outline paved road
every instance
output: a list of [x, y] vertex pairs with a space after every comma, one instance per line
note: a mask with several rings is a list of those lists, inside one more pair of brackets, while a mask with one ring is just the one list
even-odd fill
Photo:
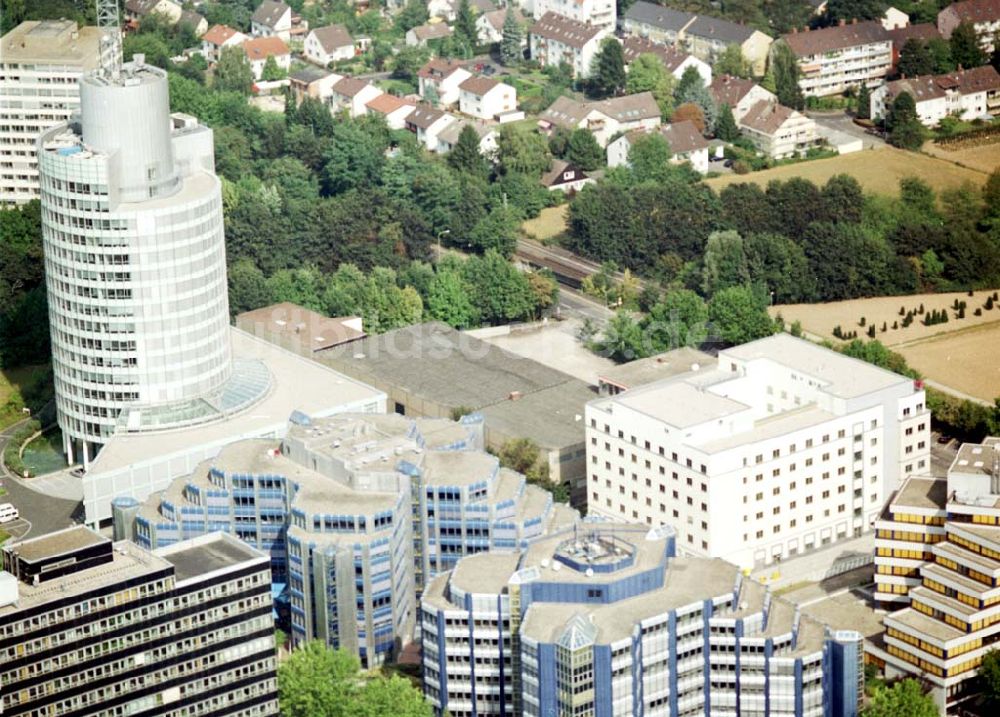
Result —
[[[21, 520], [0, 526], [15, 538], [34, 537], [72, 525], [83, 518], [82, 502], [62, 499], [34, 490], [7, 471], [5, 467], [0, 467], [0, 481], [7, 492], [0, 501], [12, 503], [19, 511]], [[21, 424], [19, 422], [0, 433], [0, 455], [3, 451], [10, 438]]]
[[807, 112], [805, 113], [819, 125], [853, 136], [862, 140], [864, 149], [881, 148], [886, 146], [885, 141], [876, 136], [867, 134], [865, 130], [854, 123], [852, 118], [845, 113], [833, 114], [816, 112], [818, 113]]

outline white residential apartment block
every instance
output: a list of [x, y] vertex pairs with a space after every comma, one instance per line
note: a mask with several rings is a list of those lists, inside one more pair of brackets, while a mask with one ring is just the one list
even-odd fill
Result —
[[892, 38], [879, 21], [866, 21], [809, 31], [793, 32], [782, 37], [782, 41], [789, 47], [797, 58], [800, 72], [799, 84], [805, 96], [825, 96], [839, 94], [850, 88], [858, 87], [863, 83], [872, 86], [879, 85], [892, 66]]
[[818, 139], [816, 122], [803, 114], [777, 103], [760, 100], [737, 121], [742, 134], [752, 142], [761, 152], [775, 159], [787, 158], [802, 155], [817, 144]]
[[881, 119], [885, 117], [896, 97], [905, 92], [913, 96], [920, 121], [928, 127], [935, 127], [944, 117], [954, 116], [964, 120], [970, 120], [997, 113], [1000, 109], [1000, 75], [991, 65], [940, 75], [900, 79], [884, 84], [871, 93], [871, 115], [873, 119]]
[[40, 134], [50, 127], [68, 120], [71, 114], [80, 108], [79, 78], [98, 65], [100, 50], [100, 31], [94, 27], [79, 28], [76, 22], [66, 20], [24, 21], [0, 40], [0, 205], [22, 203], [39, 197], [39, 179], [35, 144]]
[[980, 45], [985, 52], [992, 53], [995, 47], [995, 40], [1000, 29], [1000, 0], [965, 0], [958, 2], [954, 2], [940, 11], [937, 17], [937, 27], [943, 38], [950, 39], [952, 33], [957, 26], [963, 22], [968, 22], [972, 24], [976, 32]]
[[585, 78], [589, 76], [594, 58], [598, 52], [601, 41], [611, 33], [607, 28], [590, 25], [568, 18], [553, 12], [548, 12], [542, 16], [529, 29], [530, 57], [545, 67], [557, 67], [564, 62], [572, 68], [574, 76], [578, 78]]
[[903, 476], [929, 466], [930, 416], [922, 387], [908, 379], [784, 333], [719, 352], [717, 366], [702, 367], [587, 404], [586, 413], [588, 464], [588, 509], [594, 515], [656, 525], [666, 523], [678, 529], [678, 549], [694, 555], [721, 557], [746, 567], [768, 563], [867, 532]]
[[552, 12], [579, 22], [614, 31], [616, 26], [617, 18], [617, 6], [615, 0], [535, 0], [533, 6], [533, 15], [536, 19], [542, 17], [548, 12]]

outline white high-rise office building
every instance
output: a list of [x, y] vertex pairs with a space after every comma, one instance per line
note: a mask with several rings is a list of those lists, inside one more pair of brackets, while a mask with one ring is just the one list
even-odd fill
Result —
[[922, 387], [909, 379], [784, 333], [719, 352], [717, 366], [693, 366], [691, 371], [592, 402], [586, 406], [589, 514], [656, 525], [669, 524], [678, 530], [678, 550], [691, 554], [723, 558], [746, 567], [768, 563], [869, 531], [887, 499], [909, 473], [929, 469], [930, 417]]
[[39, 197], [39, 179], [35, 145], [40, 134], [49, 127], [68, 120], [79, 107], [79, 80], [82, 75], [98, 66], [100, 55], [100, 31], [95, 27], [78, 27], [76, 22], [68, 20], [23, 21], [0, 40], [0, 205], [19, 204]]
[[86, 468], [96, 445], [105, 443], [114, 433], [160, 430], [214, 421], [252, 403], [266, 392], [270, 379], [260, 361], [231, 359], [223, 222], [220, 183], [215, 174], [212, 132], [191, 116], [170, 113], [166, 72], [147, 65], [139, 54], [134, 62], [85, 75], [80, 81], [81, 114], [41, 135], [38, 145], [44, 246], [57, 406], [66, 451], [72, 461], [76, 441]]

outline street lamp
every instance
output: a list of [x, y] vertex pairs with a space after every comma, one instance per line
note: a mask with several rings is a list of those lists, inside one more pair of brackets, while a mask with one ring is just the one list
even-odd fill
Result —
[[442, 254], [442, 244], [441, 240], [444, 235], [450, 235], [450, 229], [445, 229], [437, 234], [437, 241], [438, 249], [437, 254], [439, 259]]

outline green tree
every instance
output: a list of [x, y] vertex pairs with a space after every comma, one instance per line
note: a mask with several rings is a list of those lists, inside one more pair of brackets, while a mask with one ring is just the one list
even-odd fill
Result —
[[149, 33], [134, 33], [125, 36], [122, 48], [125, 61], [130, 61], [136, 53], [144, 54], [146, 63], [165, 69], [170, 66], [171, 48], [160, 35]]
[[263, 273], [251, 259], [244, 257], [237, 260], [227, 271], [230, 314], [234, 315], [262, 307], [271, 303], [271, 296]]
[[910, 78], [933, 73], [934, 67], [933, 59], [924, 41], [917, 38], [910, 38], [904, 44], [900, 51], [897, 69], [900, 75]]
[[912, 95], [907, 92], [902, 92], [894, 99], [886, 120], [886, 125], [888, 129], [888, 142], [894, 146], [911, 150], [918, 150], [922, 145], [926, 136], [926, 131], [917, 114], [915, 101]]
[[963, 21], [953, 30], [949, 40], [952, 60], [956, 65], [966, 69], [978, 67], [986, 63], [988, 58], [980, 46], [974, 25], [968, 21]]
[[703, 79], [694, 67], [689, 66], [684, 72], [675, 92], [675, 101], [679, 107], [685, 104], [694, 104], [701, 109], [704, 120], [704, 127], [703, 132], [711, 133], [714, 129], [718, 111], [714, 98], [704, 83]]
[[886, 686], [878, 690], [873, 694], [869, 703], [861, 712], [861, 717], [937, 717], [939, 712], [932, 698], [924, 693], [919, 681], [912, 678], [906, 678], [895, 683], [890, 687]]
[[456, 15], [454, 26], [455, 33], [472, 47], [477, 43], [476, 16], [468, 0], [460, 0]]
[[586, 171], [593, 171], [605, 165], [605, 153], [591, 132], [583, 127], [572, 130], [567, 145], [566, 160]]
[[414, 83], [417, 81], [417, 73], [430, 57], [430, 51], [427, 47], [413, 46], [403, 46], [394, 56], [392, 77]]
[[711, 297], [708, 307], [711, 328], [722, 340], [731, 345], [737, 345], [768, 336], [774, 333], [775, 325], [767, 313], [767, 300], [761, 296], [762, 292], [756, 292], [751, 288], [743, 286], [733, 286], [721, 290]]
[[650, 53], [640, 54], [630, 65], [626, 81], [626, 94], [635, 94], [646, 91], [651, 92], [660, 109], [662, 117], [669, 117], [672, 112], [674, 104], [673, 98], [675, 83], [674, 77], [667, 71], [660, 56]]
[[685, 346], [696, 347], [707, 339], [708, 308], [704, 300], [693, 291], [686, 289], [676, 289], [668, 292], [658, 301], [650, 307], [648, 315], [642, 325], [653, 352], [657, 353]]
[[776, 95], [780, 104], [799, 110], [804, 109], [805, 101], [799, 83], [799, 69], [797, 59], [791, 49], [786, 43], [779, 41], [773, 44], [769, 59], [769, 70], [773, 75]]
[[675, 96], [678, 103], [684, 102], [690, 100], [684, 99], [688, 94], [697, 88], [705, 88], [705, 81], [695, 66], [688, 66], [684, 71], [675, 88]]
[[652, 181], [663, 181], [672, 174], [673, 169], [670, 163], [673, 153], [668, 141], [660, 133], [650, 133], [636, 137], [629, 150], [628, 159], [632, 172], [637, 182]]
[[356, 121], [345, 121], [335, 125], [331, 141], [324, 155], [324, 167], [323, 172], [324, 188], [327, 193], [334, 194], [340, 193], [356, 187], [363, 187], [376, 184], [380, 176], [385, 160], [385, 147]]
[[720, 109], [715, 128], [715, 134], [718, 139], [728, 142], [734, 142], [739, 138], [740, 133], [731, 109], [728, 104], [723, 104]]
[[615, 37], [606, 37], [601, 42], [599, 51], [594, 58], [590, 76], [590, 85], [592, 93], [599, 97], [606, 97], [620, 94], [625, 89], [626, 79], [624, 57], [621, 44]]
[[468, 238], [472, 246], [483, 252], [492, 249], [509, 258], [513, 253], [516, 246], [520, 222], [518, 213], [512, 207], [499, 205], [494, 208], [474, 226]]
[[704, 294], [710, 296], [725, 288], [746, 285], [750, 279], [742, 238], [738, 233], [732, 230], [712, 232], [706, 242], [703, 261], [702, 288]]
[[929, 53], [932, 59], [934, 74], [941, 74], [950, 72], [955, 69], [955, 64], [952, 58], [950, 42], [940, 37], [932, 37], [926, 44]]
[[273, 303], [290, 302], [315, 311], [323, 311], [324, 278], [313, 266], [294, 269], [283, 269], [276, 272], [265, 281], [265, 292]]
[[476, 176], [485, 177], [489, 169], [489, 164], [480, 152], [480, 137], [471, 124], [465, 124], [459, 134], [458, 139], [455, 145], [448, 154], [446, 160], [453, 169]]
[[488, 324], [499, 324], [529, 318], [535, 310], [534, 298], [527, 277], [496, 250], [488, 250], [483, 257], [472, 256], [462, 266], [462, 273], [472, 303], [480, 313], [481, 319]]
[[872, 20], [880, 18], [889, 5], [885, 0], [829, 0], [825, 15], [825, 20], [833, 25], [842, 20], [848, 22], [855, 20]]
[[871, 92], [866, 83], [862, 82], [858, 92], [857, 103], [857, 110], [856, 115], [858, 119], [871, 119]]
[[382, 717], [389, 715], [396, 717], [433, 717], [433, 710], [419, 689], [415, 688], [411, 682], [397, 675], [386, 678], [372, 679], [365, 682], [351, 713], [356, 717]]
[[551, 159], [545, 139], [539, 134], [511, 122], [500, 126], [497, 142], [497, 162], [501, 175], [515, 172], [538, 176], [550, 168]]
[[243, 48], [238, 46], [223, 47], [215, 68], [213, 78], [213, 89], [238, 92], [244, 95], [249, 95], [254, 81], [253, 73]]
[[993, 706], [1000, 705], [1000, 651], [993, 649], [984, 655], [978, 671], [978, 675], [983, 689], [983, 695], [987, 702]]
[[772, 233], [755, 233], [745, 237], [744, 246], [749, 274], [755, 284], [761, 286], [768, 296], [774, 291], [774, 303], [792, 303], [813, 301], [816, 293], [815, 280], [810, 269], [809, 262], [802, 248], [792, 240], [784, 235]]
[[261, 77], [262, 81], [278, 81], [283, 79], [287, 76], [287, 72], [283, 68], [279, 67], [274, 55], [269, 55], [265, 61]]
[[408, 0], [395, 19], [395, 25], [404, 33], [427, 22], [429, 18], [427, 3], [421, 0]]
[[635, 320], [629, 312], [622, 310], [616, 313], [607, 323], [600, 337], [594, 342], [593, 347], [598, 353], [617, 362], [627, 362], [650, 355], [640, 324]]
[[452, 269], [439, 269], [430, 284], [427, 294], [427, 310], [430, 316], [436, 320], [443, 321], [458, 329], [466, 329], [476, 327], [479, 321], [479, 314], [475, 307], [470, 300], [467, 289], [459, 272]]
[[523, 38], [523, 30], [514, 13], [508, 8], [502, 28], [502, 39], [500, 45], [500, 57], [503, 64], [509, 66], [519, 63], [523, 58], [522, 42]]
[[740, 46], [736, 44], [730, 44], [725, 49], [717, 58], [713, 66], [713, 76], [729, 75], [747, 79], [752, 78], [752, 71], [750, 63], [743, 54]]

